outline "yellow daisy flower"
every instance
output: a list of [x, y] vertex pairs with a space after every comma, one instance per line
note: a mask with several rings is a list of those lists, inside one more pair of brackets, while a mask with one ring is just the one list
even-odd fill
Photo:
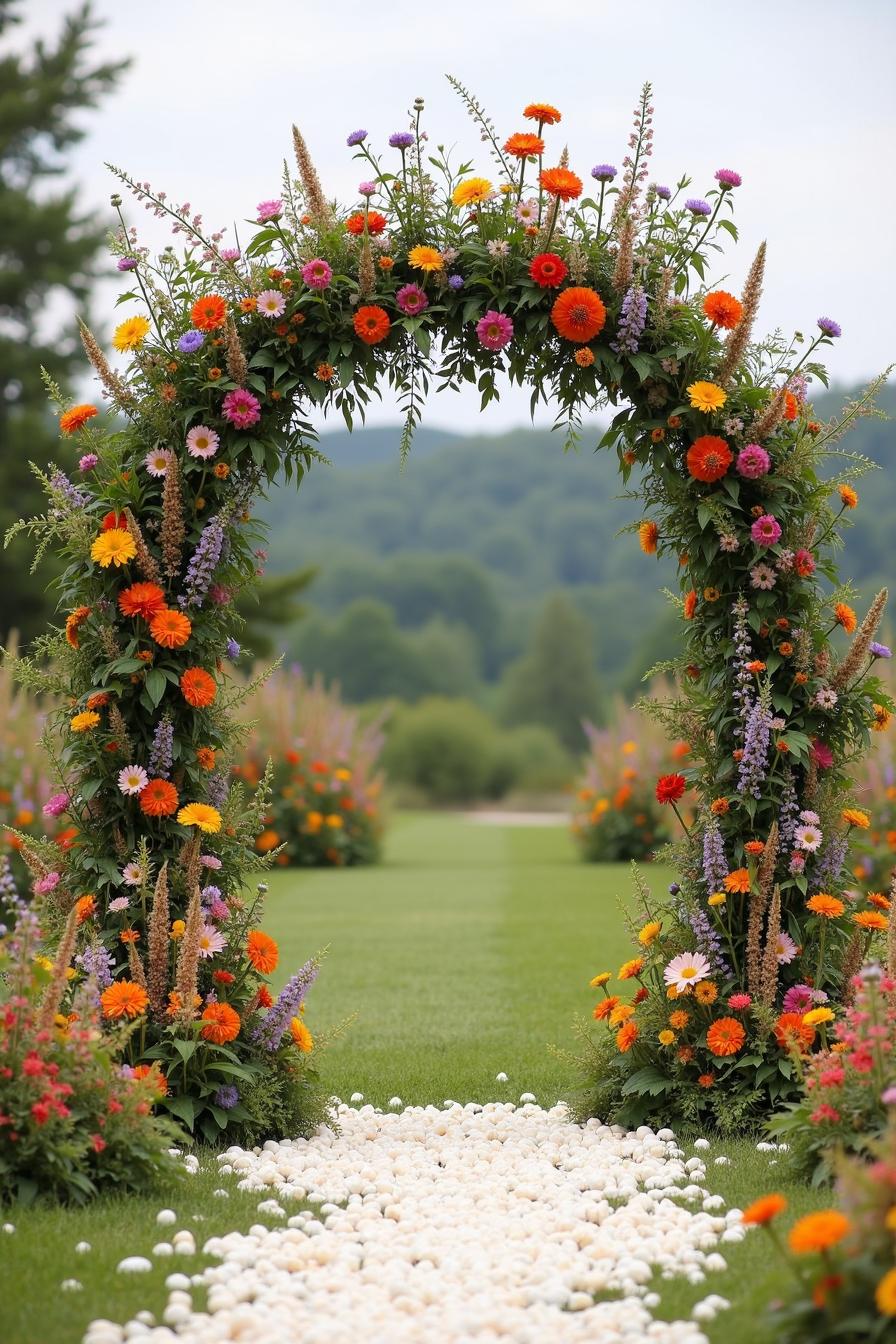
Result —
[[660, 922], [656, 921], [650, 921], [638, 932], [638, 940], [641, 945], [648, 948], [655, 940], [661, 931], [662, 926]]
[[70, 728], [72, 732], [79, 733], [86, 732], [98, 726], [100, 722], [100, 715], [93, 711], [83, 711], [72, 718], [70, 722]]
[[119, 528], [111, 528], [98, 536], [91, 546], [91, 558], [103, 568], [108, 568], [112, 565], [119, 567], [125, 564], [137, 554], [134, 540], [129, 531]]
[[312, 1052], [314, 1045], [312, 1034], [298, 1016], [291, 1018], [290, 1031], [293, 1042], [300, 1051], [307, 1054]]
[[698, 381], [688, 386], [686, 390], [690, 400], [690, 405], [695, 409], [708, 414], [721, 408], [727, 400], [727, 395], [722, 387], [710, 382]]
[[221, 816], [219, 810], [210, 805], [201, 803], [190, 803], [179, 810], [177, 814], [177, 822], [185, 826], [195, 826], [205, 833], [217, 833], [221, 828]]
[[491, 182], [483, 178], [473, 177], [459, 183], [452, 193], [452, 201], [455, 206], [461, 207], [483, 202], [489, 199], [493, 192], [493, 188]]
[[409, 250], [408, 261], [413, 268], [429, 273], [441, 270], [444, 266], [444, 260], [439, 250], [431, 246], [419, 245]]
[[724, 905], [726, 901], [726, 892], [713, 892], [708, 898], [708, 905], [712, 907], [716, 907]]
[[590, 988], [594, 989], [606, 985], [611, 978], [611, 972], [602, 972], [594, 977], [590, 982]]
[[830, 1008], [820, 1007], [809, 1011], [802, 1016], [802, 1022], [809, 1026], [814, 1026], [833, 1021], [835, 1014]]
[[846, 808], [841, 813], [842, 820], [848, 825], [856, 827], [860, 829], [868, 829], [870, 826], [870, 818], [868, 814], [860, 809], [850, 808]]
[[112, 339], [112, 343], [115, 349], [121, 352], [126, 352], [135, 349], [141, 345], [150, 329], [150, 322], [143, 316], [133, 316], [120, 323], [116, 328]]

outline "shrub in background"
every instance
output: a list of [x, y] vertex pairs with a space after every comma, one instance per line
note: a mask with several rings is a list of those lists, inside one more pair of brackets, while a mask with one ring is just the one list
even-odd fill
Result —
[[386, 742], [383, 761], [390, 778], [416, 788], [435, 804], [467, 802], [503, 791], [507, 778], [498, 758], [502, 735], [485, 712], [470, 702], [429, 696], [414, 706], [404, 707], [397, 712]]
[[277, 863], [296, 866], [349, 865], [375, 862], [380, 854], [382, 773], [379, 768], [385, 711], [364, 724], [360, 710], [344, 705], [337, 687], [327, 688], [320, 675], [308, 680], [299, 667], [277, 672], [256, 688], [241, 709], [242, 718], [250, 726], [244, 751], [233, 773], [255, 785], [262, 778], [269, 759], [273, 765], [270, 801], [255, 847], [261, 854], [278, 850]]

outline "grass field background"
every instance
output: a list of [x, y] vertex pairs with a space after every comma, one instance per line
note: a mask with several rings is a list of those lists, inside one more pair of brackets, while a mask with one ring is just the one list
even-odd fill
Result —
[[[549, 1107], [572, 1081], [548, 1045], [570, 1046], [572, 1020], [591, 1011], [590, 977], [600, 969], [614, 969], [631, 954], [621, 910], [631, 900], [632, 880], [626, 867], [583, 865], [565, 829], [478, 825], [453, 814], [400, 815], [389, 832], [383, 864], [373, 869], [274, 872], [271, 877], [264, 925], [281, 943], [277, 987], [314, 951], [329, 947], [324, 967], [307, 1003], [307, 1022], [315, 1033], [356, 1016], [350, 1027], [324, 1054], [320, 1065], [330, 1091], [347, 1100], [355, 1090], [380, 1107], [396, 1094], [407, 1104], [518, 1099], [527, 1090]], [[230, 1199], [215, 1198], [214, 1189], [227, 1184], [206, 1152], [200, 1174], [141, 1199], [100, 1199], [84, 1210], [13, 1210], [3, 1214], [17, 1230], [0, 1238], [0, 1341], [4, 1344], [78, 1344], [89, 1320], [100, 1315], [122, 1322], [144, 1307], [160, 1315], [166, 1299], [165, 1277], [172, 1272], [196, 1273], [203, 1258], [158, 1260], [149, 1275], [119, 1276], [114, 1267], [125, 1254], [146, 1254], [175, 1229], [155, 1227], [156, 1210], [170, 1205], [201, 1244], [207, 1236], [259, 1222], [258, 1197], [230, 1189]], [[736, 1305], [706, 1330], [715, 1344], [770, 1344], [775, 1336], [756, 1325], [759, 1308], [787, 1288], [786, 1273], [770, 1262], [764, 1236], [753, 1234], [742, 1244], [721, 1247], [731, 1268], [698, 1286], [657, 1280], [664, 1317], [684, 1316], [708, 1292], [721, 1293]], [[739, 1207], [770, 1188], [784, 1189], [796, 1215], [825, 1198], [788, 1184], [753, 1143], [714, 1144], [708, 1158], [708, 1187]], [[655, 893], [665, 888], [671, 874], [655, 867], [646, 874]], [[69, 1276], [81, 1280], [83, 1292], [61, 1294], [59, 1284]], [[90, 1255], [78, 1255], [73, 1248], [81, 1239], [92, 1243]], [[729, 1155], [730, 1166], [715, 1167], [712, 1158]]]

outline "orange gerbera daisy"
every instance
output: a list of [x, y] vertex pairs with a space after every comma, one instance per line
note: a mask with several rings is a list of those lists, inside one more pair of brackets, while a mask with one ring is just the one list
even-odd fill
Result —
[[628, 1022], [621, 1027], [616, 1036], [616, 1043], [618, 1050], [622, 1053], [628, 1052], [636, 1042], [640, 1034], [638, 1027], [634, 1022]]
[[813, 1026], [804, 1022], [802, 1016], [798, 1013], [782, 1013], [777, 1019], [774, 1026], [774, 1033], [779, 1046], [787, 1051], [795, 1046], [803, 1053], [810, 1048], [815, 1038], [815, 1031]]
[[162, 646], [171, 649], [177, 649], [186, 644], [192, 632], [192, 625], [188, 617], [183, 613], [173, 609], [162, 608], [152, 619], [150, 623], [150, 632], [153, 639]]
[[183, 695], [188, 704], [196, 708], [203, 708], [212, 704], [215, 699], [217, 691], [217, 685], [212, 675], [200, 667], [190, 667], [181, 675], [179, 684]]
[[642, 550], [645, 554], [655, 554], [657, 549], [657, 544], [659, 532], [657, 523], [647, 520], [640, 523], [638, 529], [639, 544]]
[[149, 781], [141, 791], [139, 797], [141, 809], [146, 816], [165, 816], [172, 815], [178, 808], [178, 794], [176, 788], [168, 781], [160, 778], [156, 778]]
[[504, 151], [520, 159], [543, 154], [545, 146], [543, 140], [540, 136], [533, 133], [513, 133], [504, 144]]
[[858, 912], [852, 916], [852, 922], [861, 928], [867, 931], [883, 931], [887, 929], [888, 925], [888, 921], [886, 917], [877, 910]]
[[300, 1017], [296, 1016], [291, 1019], [290, 1026], [290, 1033], [295, 1046], [303, 1053], [311, 1053], [313, 1049], [313, 1038], [310, 1032]]
[[844, 483], [838, 487], [838, 492], [842, 503], [845, 508], [853, 509], [858, 505], [858, 495], [854, 488], [848, 484]]
[[65, 435], [69, 435], [79, 430], [92, 418], [98, 415], [97, 407], [89, 404], [80, 404], [70, 408], [61, 415], [59, 421], [60, 431]]
[[749, 1205], [742, 1213], [741, 1222], [746, 1225], [764, 1226], [787, 1208], [787, 1200], [782, 1194], [774, 1193], [761, 1197]]
[[573, 286], [562, 292], [554, 302], [551, 312], [552, 323], [562, 338], [581, 344], [587, 343], [600, 333], [606, 321], [606, 311], [604, 303], [596, 291], [589, 287]]
[[583, 187], [582, 181], [575, 173], [564, 167], [559, 167], [544, 169], [539, 176], [539, 183], [547, 193], [559, 200], [568, 202], [577, 198], [581, 195]]
[[76, 651], [79, 647], [79, 627], [90, 614], [91, 608], [87, 606], [80, 606], [70, 613], [66, 619], [65, 630], [66, 641]]
[[210, 770], [214, 769], [216, 762], [216, 753], [214, 749], [207, 747], [199, 747], [196, 752], [197, 761], [204, 770]]
[[150, 622], [156, 614], [165, 608], [165, 595], [161, 587], [153, 583], [145, 582], [137, 582], [122, 591], [118, 598], [118, 605], [123, 615], [130, 617], [140, 617]]
[[717, 435], [704, 435], [693, 442], [686, 455], [686, 463], [688, 471], [692, 478], [705, 483], [712, 483], [722, 478], [726, 473], [733, 459], [733, 455], [726, 441]]
[[593, 1016], [595, 1020], [603, 1020], [610, 1017], [611, 1014], [620, 1003], [619, 996], [612, 996], [608, 996], [596, 1005], [593, 1011]]
[[542, 125], [551, 125], [559, 123], [562, 118], [561, 112], [552, 105], [545, 103], [530, 103], [523, 109], [523, 116], [528, 119], [537, 121]]
[[270, 974], [275, 970], [279, 959], [279, 949], [275, 940], [261, 930], [251, 930], [248, 935], [246, 949], [247, 956], [254, 969], [263, 974]]
[[118, 980], [111, 985], [100, 995], [103, 1014], [107, 1018], [114, 1020], [124, 1017], [131, 1019], [138, 1017], [147, 1009], [148, 997], [146, 990], [140, 985], [130, 980]]
[[619, 969], [618, 976], [619, 980], [624, 980], [637, 977], [643, 969], [644, 963], [642, 958], [635, 958], [624, 963]]
[[794, 1224], [788, 1235], [788, 1242], [791, 1249], [795, 1254], [817, 1253], [825, 1251], [838, 1244], [852, 1231], [851, 1220], [838, 1210], [830, 1209], [815, 1212], [805, 1215]]
[[868, 902], [881, 910], [888, 911], [891, 905], [890, 899], [882, 893], [874, 892], [867, 895]]
[[847, 634], [851, 634], [855, 631], [857, 624], [857, 617], [855, 612], [847, 603], [837, 603], [834, 609], [835, 618], [837, 623], [840, 624]]
[[205, 331], [211, 331], [223, 326], [227, 317], [227, 307], [224, 299], [217, 295], [213, 294], [204, 297], [196, 301], [191, 310], [191, 318], [194, 328]]
[[[372, 236], [377, 236], [383, 232], [387, 225], [387, 218], [378, 211], [368, 211], [366, 216], [367, 232]], [[365, 215], [361, 212], [357, 212], [346, 220], [345, 226], [347, 231], [355, 236], [359, 236], [364, 233]]]
[[233, 1040], [238, 1036], [241, 1025], [239, 1014], [228, 1003], [219, 1002], [208, 1005], [202, 1013], [203, 1026], [200, 1033], [203, 1038], [219, 1045], [225, 1044]]
[[706, 295], [703, 304], [703, 310], [705, 314], [714, 325], [727, 329], [732, 329], [738, 325], [742, 314], [742, 305], [735, 297], [724, 291], [716, 291]]
[[386, 339], [389, 334], [391, 324], [388, 316], [384, 309], [376, 305], [363, 305], [357, 309], [353, 321], [354, 330], [363, 342], [369, 345], [375, 345]]
[[830, 919], [837, 918], [845, 912], [845, 903], [841, 900], [826, 893], [822, 892], [814, 895], [806, 901], [807, 908], [813, 913], [823, 918]]
[[745, 868], [739, 868], [727, 874], [723, 881], [724, 888], [727, 892], [732, 893], [745, 894], [749, 893], [751, 884], [749, 870]]
[[712, 1023], [707, 1032], [707, 1045], [711, 1052], [718, 1056], [729, 1056], [737, 1053], [743, 1045], [746, 1035], [743, 1025], [736, 1019], [732, 1017], [724, 1017]]

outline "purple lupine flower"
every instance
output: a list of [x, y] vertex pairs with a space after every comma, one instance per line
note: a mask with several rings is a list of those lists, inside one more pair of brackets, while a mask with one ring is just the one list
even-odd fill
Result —
[[220, 517], [217, 515], [210, 519], [204, 528], [188, 565], [184, 581], [185, 592], [177, 599], [181, 607], [201, 607], [208, 593], [215, 570], [221, 558], [225, 539], [224, 527]]
[[845, 863], [848, 846], [846, 833], [835, 832], [829, 838], [827, 843], [819, 854], [813, 876], [813, 880], [818, 887], [823, 890], [830, 884], [836, 885]]
[[298, 1012], [317, 976], [319, 969], [319, 962], [313, 957], [290, 979], [262, 1021], [252, 1033], [252, 1039], [271, 1051], [278, 1048], [293, 1016]]
[[90, 500], [90, 496], [74, 485], [62, 471], [57, 469], [53, 473], [50, 479], [50, 485], [53, 490], [61, 494], [72, 509], [82, 509]]
[[734, 733], [736, 739], [742, 739], [746, 722], [753, 705], [755, 694], [755, 684], [753, 676], [747, 669], [747, 664], [752, 661], [752, 647], [747, 619], [749, 608], [744, 598], [740, 596], [732, 608], [734, 617], [733, 641], [734, 647], [734, 687], [732, 693], [740, 722], [735, 728]]
[[117, 269], [121, 272], [127, 272], [135, 270], [138, 264], [137, 259], [127, 256], [119, 258], [117, 262]]
[[174, 736], [173, 723], [168, 715], [164, 715], [159, 721], [154, 730], [153, 740], [148, 763], [148, 772], [151, 777], [169, 780], [171, 776], [173, 767], [173, 742]]
[[761, 796], [760, 786], [766, 775], [768, 763], [768, 753], [771, 735], [772, 714], [762, 695], [752, 706], [745, 725], [743, 743], [743, 754], [739, 763], [738, 793], [748, 794], [757, 799]]
[[672, 193], [670, 187], [663, 185], [656, 185], [656, 194], [659, 199], [666, 201], [670, 200]]
[[706, 201], [696, 198], [692, 198], [685, 201], [685, 208], [691, 212], [694, 216], [707, 216], [711, 214], [711, 207]]
[[235, 1107], [238, 1103], [240, 1094], [237, 1087], [232, 1084], [224, 1084], [214, 1093], [213, 1100], [216, 1105], [225, 1110], [229, 1110]]
[[227, 640], [225, 651], [228, 659], [234, 661], [240, 656], [241, 650], [241, 645], [232, 637]]
[[874, 641], [869, 646], [869, 651], [873, 658], [886, 659], [892, 658], [892, 650], [887, 646], [881, 643]]
[[348, 147], [354, 147], [364, 142], [368, 135], [368, 130], [360, 129], [351, 133], [347, 138], [346, 143]]
[[111, 954], [107, 948], [101, 944], [93, 944], [87, 946], [84, 951], [75, 957], [75, 964], [79, 966], [88, 977], [93, 977], [100, 992], [112, 983], [113, 976], [114, 962]]
[[828, 317], [818, 317], [817, 324], [823, 334], [831, 338], [839, 338], [842, 334], [842, 329], [836, 321]]
[[78, 469], [83, 472], [89, 471], [96, 467], [99, 461], [98, 455], [94, 453], [88, 453], [83, 455], [79, 458]]
[[397, 148], [404, 150], [410, 147], [414, 144], [414, 135], [409, 132], [396, 132], [391, 135], [388, 142], [391, 147]]
[[229, 779], [226, 771], [216, 771], [209, 778], [206, 790], [208, 802], [219, 810], [225, 805], [229, 792]]
[[205, 341], [205, 336], [201, 331], [195, 330], [189, 330], [181, 335], [177, 342], [177, 347], [180, 352], [189, 354], [198, 351], [203, 345]]
[[781, 791], [779, 809], [779, 842], [782, 850], [787, 850], [791, 847], [794, 837], [798, 813], [798, 801], [792, 767], [788, 766]]
[[591, 171], [591, 176], [602, 183], [611, 182], [617, 174], [617, 168], [609, 164], [598, 164], [593, 167]]
[[458, 273], [452, 273], [448, 278], [448, 284], [449, 288], [456, 291], [462, 289], [465, 283], [464, 277]]
[[709, 893], [713, 893], [722, 889], [724, 880], [729, 871], [729, 866], [726, 858], [723, 839], [715, 817], [711, 816], [704, 832], [703, 843], [703, 879]]
[[733, 170], [725, 169], [718, 169], [714, 175], [715, 179], [720, 185], [721, 190], [726, 191], [738, 187], [742, 184], [742, 178], [740, 174]]
[[615, 340], [609, 343], [612, 350], [621, 354], [633, 354], [637, 352], [646, 321], [647, 311], [647, 295], [638, 283], [629, 287], [623, 299]]
[[730, 968], [722, 952], [722, 941], [718, 933], [711, 923], [705, 911], [698, 909], [694, 911], [685, 911], [687, 920], [695, 934], [697, 950], [703, 954], [719, 974], [726, 975], [730, 973]]

